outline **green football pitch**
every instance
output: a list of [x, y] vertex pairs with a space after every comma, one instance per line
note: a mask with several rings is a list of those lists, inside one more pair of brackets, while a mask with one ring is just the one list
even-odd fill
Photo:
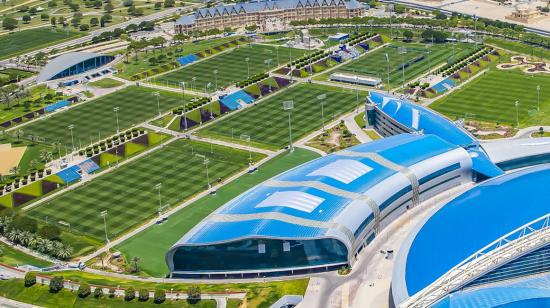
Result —
[[[467, 54], [474, 47], [469, 44], [435, 44], [428, 48], [424, 44], [408, 43], [393, 43], [374, 51], [362, 57], [352, 61], [332, 72], [342, 72], [377, 77], [387, 84], [387, 75], [389, 70], [390, 84], [390, 88], [401, 86], [403, 79], [402, 63], [409, 63], [404, 70], [404, 76], [405, 84], [409, 81], [419, 76], [434, 67], [451, 59], [457, 59]], [[404, 47], [406, 52], [401, 55], [399, 47]], [[389, 62], [389, 69], [386, 58], [387, 53]], [[324, 76], [328, 79], [329, 75]]]
[[191, 204], [169, 217], [168, 221], [160, 225], [155, 225], [127, 240], [117, 247], [129, 259], [136, 256], [140, 258], [140, 269], [150, 275], [163, 278], [168, 272], [164, 257], [169, 248], [194, 226], [216, 209], [245, 191], [262, 182], [282, 172], [318, 157], [316, 153], [306, 150], [297, 148], [293, 153], [286, 152], [272, 159], [259, 167], [258, 171], [253, 174], [247, 174], [220, 188], [215, 196], [206, 196]]
[[[550, 76], [542, 74], [526, 74], [518, 70], [501, 70], [494, 68], [488, 72], [467, 84], [462, 88], [457, 89], [449, 95], [430, 105], [431, 108], [452, 118], [463, 118], [512, 125], [516, 125], [516, 116], [519, 117], [520, 126], [545, 125], [550, 125]], [[540, 112], [537, 112], [537, 85], [540, 85]], [[519, 101], [518, 115], [515, 106], [515, 101]]]
[[70, 31], [66, 31], [59, 29], [51, 29], [46, 27], [44, 28], [39, 28], [28, 30], [20, 31], [0, 36], [0, 59], [2, 59], [14, 56], [42, 47], [65, 40], [73, 38], [81, 33]]
[[[80, 105], [70, 109], [32, 123], [22, 128], [25, 135], [38, 136], [40, 141], [51, 143], [58, 141], [70, 148], [72, 147], [72, 139], [68, 125], [74, 125], [72, 131], [75, 147], [86, 146], [93, 140], [97, 142], [99, 137], [104, 138], [117, 132], [117, 115], [114, 111], [114, 107], [118, 107], [118, 126], [123, 130], [152, 118], [158, 114], [157, 98], [153, 94], [157, 90], [143, 87], [130, 86], [121, 90]], [[160, 112], [169, 110], [174, 107], [181, 105], [181, 94], [160, 91]]]
[[[279, 64], [289, 63], [289, 59], [296, 59], [305, 54], [305, 50], [263, 45], [248, 44], [237, 47], [231, 51], [208, 58], [200, 62], [186, 66], [180, 69], [155, 78], [155, 82], [161, 84], [168, 84], [168, 86], [178, 86], [184, 80], [189, 88], [193, 90], [205, 92], [214, 92], [216, 88], [216, 82], [218, 88], [225, 87], [254, 75], [275, 67]], [[211, 85], [207, 90], [206, 87], [210, 82]], [[216, 69], [218, 74], [213, 74]], [[266, 64], [265, 61], [272, 61]], [[248, 57], [248, 66], [246, 61]]]
[[[206, 170], [202, 157], [198, 157], [197, 154], [205, 155], [209, 160], [208, 173], [212, 184], [219, 178], [224, 178], [248, 165], [249, 152], [209, 144], [183, 140], [178, 140], [145, 157], [141, 158], [62, 195], [44, 204], [29, 210], [28, 214], [36, 218], [44, 220], [69, 223], [71, 229], [100, 239], [104, 238], [104, 223], [100, 213], [107, 209], [107, 228], [110, 239], [121, 235], [124, 231], [157, 214], [159, 207], [159, 197], [156, 185], [160, 183], [161, 206], [175, 206], [181, 201], [207, 188]], [[253, 153], [251, 158], [255, 161], [261, 158], [261, 154]]]
[[293, 139], [297, 140], [312, 131], [321, 127], [323, 122], [321, 100], [317, 97], [323, 94], [327, 96], [322, 100], [325, 123], [329, 123], [335, 118], [363, 103], [367, 93], [359, 91], [357, 94], [354, 90], [314, 84], [300, 84], [277, 94], [256, 105], [230, 116], [199, 131], [199, 135], [228, 140], [237, 140], [243, 135], [250, 136], [251, 142], [258, 146], [273, 149], [281, 148], [289, 143], [289, 132], [288, 111], [283, 110], [283, 101], [293, 101], [294, 107], [291, 112], [292, 134]]

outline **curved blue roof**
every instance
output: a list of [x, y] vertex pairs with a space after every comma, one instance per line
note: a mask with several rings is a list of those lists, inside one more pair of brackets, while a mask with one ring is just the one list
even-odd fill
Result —
[[467, 132], [450, 121], [441, 115], [429, 109], [417, 104], [415, 104], [404, 99], [400, 99], [381, 93], [370, 91], [369, 100], [380, 108], [386, 114], [403, 125], [414, 131], [422, 131], [426, 134], [434, 134], [451, 143], [459, 146], [466, 147], [473, 145], [477, 145], [477, 141]]
[[550, 212], [550, 195], [546, 193], [550, 176], [550, 165], [542, 165], [501, 176], [490, 180], [464, 193], [447, 204], [439, 210], [425, 222], [410, 242], [410, 247], [402, 247], [406, 259], [399, 260], [394, 275], [394, 296], [400, 297], [412, 295], [426, 287], [456, 265], [480, 249], [509, 232]]
[[448, 295], [431, 307], [435, 308], [450, 308], [469, 307], [484, 308], [497, 307], [520, 308], [550, 307], [550, 275], [544, 275], [521, 280], [517, 281], [500, 283], [484, 288], [478, 288], [455, 292]]
[[[185, 235], [176, 245], [206, 245], [236, 240], [247, 237], [299, 238], [303, 239], [325, 237], [330, 235], [342, 238], [342, 232], [326, 226], [337, 222], [354, 233], [360, 223], [372, 213], [371, 208], [361, 198], [368, 194], [369, 189], [395, 175], [395, 182], [404, 187], [410, 184], [405, 176], [376, 160], [381, 158], [396, 165], [408, 167], [442, 154], [458, 149], [467, 157], [466, 152], [436, 136], [403, 134], [360, 145], [315, 160], [290, 170], [253, 188], [224, 205]], [[237, 220], [213, 219], [220, 216], [227, 217], [244, 217]]]

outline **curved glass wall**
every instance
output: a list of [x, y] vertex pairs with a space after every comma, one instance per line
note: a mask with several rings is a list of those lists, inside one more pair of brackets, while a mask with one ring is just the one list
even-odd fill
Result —
[[82, 73], [102, 66], [114, 60], [114, 56], [108, 56], [105, 55], [96, 57], [83, 61], [64, 70], [58, 73], [48, 80], [53, 80], [62, 78]]
[[334, 239], [300, 240], [252, 239], [246, 239], [222, 244], [199, 246], [181, 246], [177, 248], [173, 256], [174, 271], [201, 271], [206, 272], [219, 271], [223, 272], [245, 270], [258, 270], [267, 269], [272, 270], [288, 268], [315, 266], [338, 263], [348, 263], [348, 251], [344, 244]]

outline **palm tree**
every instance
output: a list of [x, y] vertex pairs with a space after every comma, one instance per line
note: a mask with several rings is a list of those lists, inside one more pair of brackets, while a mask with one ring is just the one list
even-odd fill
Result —
[[57, 257], [58, 257], [61, 252], [62, 251], [64, 247], [62, 243], [58, 241], [52, 241], [52, 249], [49, 253]]
[[30, 239], [32, 235], [32, 233], [28, 231], [22, 231], [20, 235], [20, 239], [19, 240], [22, 245], [26, 247], [27, 246], [29, 245]]
[[70, 258], [73, 252], [73, 248], [69, 245], [64, 245], [58, 252], [56, 255], [58, 258], [62, 259], [66, 259]]
[[102, 270], [104, 270], [105, 269], [104, 264], [104, 260], [107, 256], [107, 252], [103, 252], [98, 256], [100, 257]]
[[39, 237], [37, 240], [36, 246], [36, 250], [41, 253], [46, 253], [47, 251], [47, 244], [48, 240], [44, 239]]
[[20, 170], [18, 166], [15, 166], [10, 169], [10, 173], [12, 173], [14, 175], [18, 175]]
[[40, 152], [40, 157], [43, 162], [47, 163], [51, 160], [53, 156], [51, 152], [49, 151], [44, 150]]
[[28, 240], [28, 247], [31, 248], [35, 249], [37, 245], [39, 237], [35, 234], [31, 234], [31, 235]]
[[19, 243], [19, 242], [21, 238], [21, 232], [22, 231], [13, 229], [13, 230], [10, 231], [7, 236], [9, 240], [16, 244]]
[[5, 233], [7, 232], [10, 225], [12, 221], [12, 217], [6, 216], [1, 216], [0, 219], [0, 233]]
[[140, 260], [140, 258], [136, 256], [135, 255], [132, 259], [132, 263], [134, 264], [134, 272], [138, 272], [138, 263]]
[[16, 135], [18, 142], [23, 135], [24, 135], [24, 131], [22, 129], [18, 129], [16, 132]]

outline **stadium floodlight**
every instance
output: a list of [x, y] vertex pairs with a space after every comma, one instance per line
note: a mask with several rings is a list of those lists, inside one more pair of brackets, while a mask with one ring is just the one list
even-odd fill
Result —
[[242, 134], [240, 137], [240, 139], [247, 142], [248, 143], [249, 161], [249, 166], [253, 165], [252, 164], [251, 149], [250, 141], [251, 143], [251, 137], [248, 135]]
[[209, 160], [205, 155], [199, 154], [195, 154], [195, 156], [202, 158], [203, 158], [203, 163], [205, 166], [207, 181], [208, 186], [208, 190], [212, 189], [211, 188], [211, 185], [209, 177], [208, 166]]
[[291, 119], [291, 114], [292, 110], [294, 107], [294, 102], [291, 100], [287, 101], [284, 101], [283, 104], [283, 110], [288, 111], [289, 129], [289, 151], [291, 152], [295, 151], [294, 150], [292, 142], [292, 138]]
[[192, 83], [191, 87], [193, 91], [195, 88], [196, 77], [195, 76], [191, 78], [191, 83]]
[[156, 91], [151, 94], [154, 96], [156, 96], [157, 100], [157, 105], [158, 113], [159, 117], [161, 115], [160, 108], [160, 92]]
[[182, 91], [183, 107], [184, 126], [184, 128], [185, 132], [188, 128], [187, 126], [186, 109], [185, 92], [185, 82], [181, 82]]
[[[212, 100], [210, 97], [210, 118], [213, 119], [213, 113]], [[206, 90], [207, 89], [211, 88], [212, 84], [210, 81], [206, 86]], [[207, 90], [204, 92], [208, 93]]]
[[250, 78], [250, 73], [249, 64], [249, 60], [250, 60], [248, 56], [247, 58], [246, 56], [245, 61], [247, 64], [247, 79]]
[[162, 183], [159, 183], [154, 186], [154, 187], [158, 192], [159, 208], [159, 212], [162, 207], [161, 195], [161, 191]]
[[278, 52], [279, 47], [280, 46], [276, 45], [276, 54], [277, 62], [277, 66], [280, 66], [279, 57], [279, 50]]
[[392, 17], [392, 12], [394, 9], [394, 4], [393, 2], [388, 5], [389, 13], [390, 29], [390, 39], [393, 38], [393, 34]]
[[[474, 23], [474, 41], [476, 48], [477, 46], [477, 20], [478, 18], [476, 14], [474, 13], [473, 17]], [[477, 5], [475, 8], [475, 11], [479, 10], [478, 9]]]
[[324, 101], [326, 98], [326, 94], [321, 94], [317, 96], [317, 99], [320, 101], [321, 105], [321, 110], [322, 128], [323, 132], [325, 131], [325, 127], [324, 112]]
[[356, 74], [354, 80], [355, 78], [356, 92], [356, 111], [358, 114], [359, 108], [359, 96], [358, 92], [359, 86], [358, 78], [359, 78]]
[[71, 124], [66, 127], [70, 130], [72, 145], [72, 151], [76, 150], [75, 149], [74, 145], [74, 141], [73, 130], [74, 126], [75, 125]]
[[218, 84], [217, 79], [218, 70], [216, 68], [213, 72], [213, 73], [215, 77], [215, 90], [219, 89], [218, 88]]
[[114, 107], [113, 110], [115, 113], [116, 120], [117, 130], [117, 134], [119, 134], [119, 124], [118, 115], [119, 107]]
[[266, 63], [267, 69], [269, 72], [271, 61], [272, 63], [272, 59], [268, 59], [264, 60], [265, 65]]
[[389, 57], [388, 53], [385, 53], [385, 56], [387, 64], [387, 80], [388, 94], [390, 90], [390, 64]]
[[514, 104], [516, 108], [516, 125], [519, 129], [519, 100], [516, 100]]
[[106, 219], [108, 212], [107, 210], [104, 210], [100, 212], [100, 216], [103, 217], [104, 223], [104, 227], [106, 243], [108, 244], [109, 242], [107, 230], [107, 226]]
[[537, 111], [540, 111], [540, 85], [537, 85]]
[[404, 56], [407, 52], [407, 48], [404, 46], [398, 48], [398, 53], [401, 54], [402, 58], [402, 86], [403, 90], [405, 89], [404, 82], [405, 79], [404, 74], [405, 69], [404, 60]]

